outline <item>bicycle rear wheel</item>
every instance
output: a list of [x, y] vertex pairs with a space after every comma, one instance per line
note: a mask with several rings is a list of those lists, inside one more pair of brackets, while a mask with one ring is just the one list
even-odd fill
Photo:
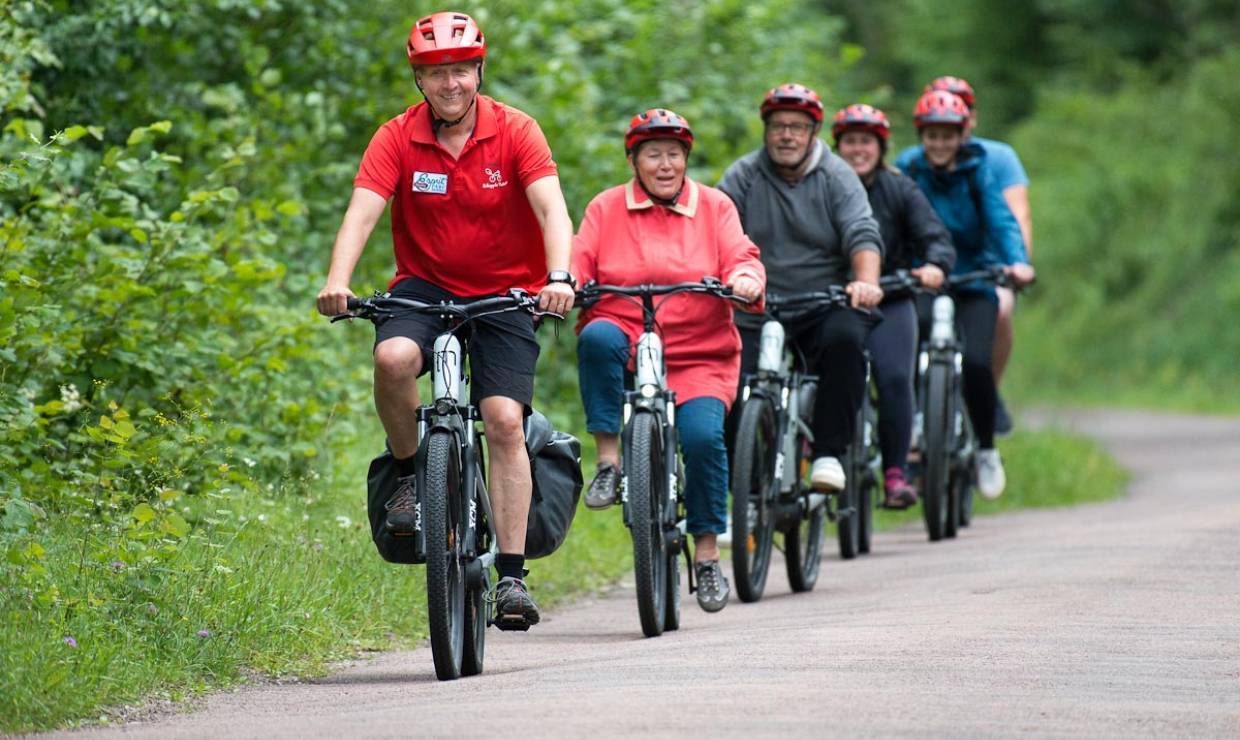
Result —
[[744, 403], [737, 429], [732, 466], [732, 554], [733, 572], [738, 594], [743, 602], [754, 602], [761, 599], [766, 583], [774, 537], [773, 498], [778, 482], [775, 478], [775, 461], [778, 445], [774, 407], [766, 398], [754, 396]]
[[462, 556], [463, 512], [459, 458], [460, 452], [454, 435], [446, 431], [434, 431], [427, 440], [425, 479], [426, 574], [427, 606], [431, 645], [436, 674], [440, 680], [454, 680], [461, 675], [464, 650], [466, 618], [466, 593], [464, 567]]
[[[802, 513], [795, 525], [784, 532], [784, 549], [786, 569], [791, 590], [795, 592], [805, 592], [813, 589], [820, 571], [827, 505], [823, 504]], [[794, 465], [801, 479], [800, 491], [809, 491], [808, 472], [808, 461], [804, 454], [806, 440], [798, 434], [797, 445], [798, 453], [795, 460], [788, 462]]]
[[630, 528], [633, 541], [635, 582], [639, 615], [644, 636], [653, 637], [662, 634], [665, 628], [668, 569], [668, 554], [663, 529], [663, 508], [666, 503], [666, 475], [664, 469], [664, 453], [659, 419], [654, 413], [636, 413], [632, 420], [630, 449], [625, 457]]
[[933, 361], [927, 371], [927, 387], [923, 417], [922, 461], [923, 476], [922, 481], [923, 515], [930, 541], [940, 541], [946, 534], [949, 513], [951, 508], [949, 484], [953, 453], [951, 434], [953, 424], [951, 382], [951, 368], [946, 364]]

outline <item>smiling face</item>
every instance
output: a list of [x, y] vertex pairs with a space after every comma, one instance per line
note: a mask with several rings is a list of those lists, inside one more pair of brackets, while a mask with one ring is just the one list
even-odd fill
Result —
[[778, 110], [771, 113], [766, 122], [765, 143], [768, 154], [777, 166], [789, 168], [796, 167], [804, 160], [813, 142], [816, 129], [814, 120], [808, 113], [792, 110]]
[[669, 200], [677, 196], [683, 185], [687, 160], [684, 144], [674, 139], [653, 139], [640, 144], [630, 158], [638, 176], [647, 191], [660, 199]]
[[935, 168], [944, 168], [953, 164], [963, 141], [963, 131], [962, 126], [942, 124], [930, 124], [921, 129], [920, 136], [928, 162]]
[[439, 117], [449, 120], [454, 120], [465, 115], [477, 92], [479, 84], [479, 63], [476, 59], [447, 64], [422, 66], [415, 69], [415, 76], [426, 97]]
[[867, 178], [873, 174], [881, 162], [882, 150], [879, 138], [876, 134], [864, 130], [856, 129], [843, 132], [838, 141], [837, 148], [839, 154], [854, 170], [863, 179]]

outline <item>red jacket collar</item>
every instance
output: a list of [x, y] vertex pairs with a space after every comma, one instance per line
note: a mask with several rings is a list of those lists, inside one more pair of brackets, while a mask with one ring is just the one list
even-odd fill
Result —
[[[672, 211], [690, 218], [695, 217], [699, 199], [699, 188], [697, 184], [686, 176], [685, 183], [675, 204], [667, 208]], [[654, 207], [656, 204], [637, 183], [635, 179], [632, 179], [625, 184], [625, 202], [628, 210], [640, 210]]]

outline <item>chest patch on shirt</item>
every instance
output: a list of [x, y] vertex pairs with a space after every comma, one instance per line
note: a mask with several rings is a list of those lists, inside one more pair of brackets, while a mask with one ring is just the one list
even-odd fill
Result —
[[504, 187], [510, 183], [504, 176], [498, 164], [493, 166], [484, 168], [484, 173], [486, 177], [486, 181], [481, 184], [484, 189], [492, 189]]
[[429, 172], [415, 171], [412, 177], [412, 191], [418, 193], [447, 194], [448, 176], [446, 173], [433, 173]]

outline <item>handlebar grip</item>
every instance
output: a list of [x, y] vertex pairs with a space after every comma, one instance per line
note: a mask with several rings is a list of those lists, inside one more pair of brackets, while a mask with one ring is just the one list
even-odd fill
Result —
[[347, 310], [352, 311], [357, 310], [362, 304], [362, 300], [358, 298], [354, 297], [347, 297]]

